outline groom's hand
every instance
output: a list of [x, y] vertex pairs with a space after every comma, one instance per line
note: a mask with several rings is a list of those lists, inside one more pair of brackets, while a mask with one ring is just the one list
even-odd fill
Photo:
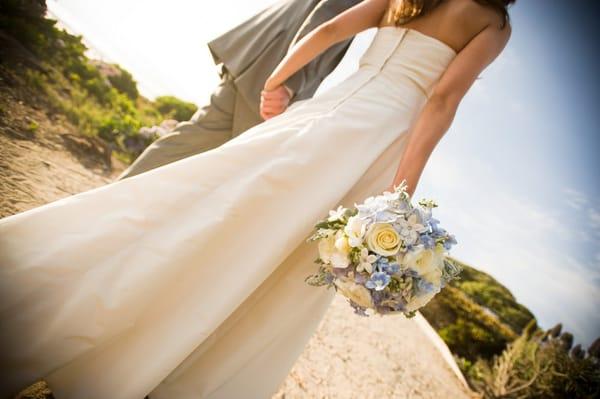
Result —
[[260, 113], [261, 117], [266, 120], [280, 114], [286, 110], [289, 104], [292, 94], [291, 90], [283, 85], [271, 90], [264, 90], [261, 92]]

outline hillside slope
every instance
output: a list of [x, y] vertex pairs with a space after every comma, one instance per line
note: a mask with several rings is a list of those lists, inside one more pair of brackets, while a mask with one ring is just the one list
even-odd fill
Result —
[[451, 259], [463, 269], [459, 279], [455, 280], [430, 302], [421, 312], [437, 331], [455, 354], [469, 361], [475, 361], [480, 357], [489, 359], [503, 351], [508, 343], [516, 339], [530, 322], [536, 323], [535, 318], [531, 312], [517, 301], [509, 290], [492, 277], [456, 259]]

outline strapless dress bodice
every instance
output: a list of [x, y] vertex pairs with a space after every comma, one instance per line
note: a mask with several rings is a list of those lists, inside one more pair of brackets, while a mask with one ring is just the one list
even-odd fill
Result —
[[410, 28], [389, 26], [379, 28], [371, 44], [361, 58], [359, 63], [360, 69], [376, 69], [378, 74], [388, 78], [391, 84], [405, 84], [414, 85], [428, 97], [433, 87], [452, 60], [457, 54], [455, 50], [447, 44], [433, 37]]

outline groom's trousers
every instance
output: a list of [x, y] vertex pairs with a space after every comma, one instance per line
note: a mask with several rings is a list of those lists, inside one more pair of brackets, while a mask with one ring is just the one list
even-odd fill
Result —
[[[216, 148], [236, 136], [241, 128], [233, 125], [239, 120], [252, 121], [256, 120], [254, 113], [241, 96], [235, 86], [232, 75], [223, 67], [221, 74], [221, 82], [211, 96], [209, 104], [199, 109], [189, 121], [181, 122], [169, 133], [159, 138], [146, 148], [143, 152], [117, 179], [118, 180], [139, 174], [144, 172], [193, 155]], [[240, 114], [247, 114], [247, 118], [239, 118]], [[238, 117], [234, 119], [234, 112]]]

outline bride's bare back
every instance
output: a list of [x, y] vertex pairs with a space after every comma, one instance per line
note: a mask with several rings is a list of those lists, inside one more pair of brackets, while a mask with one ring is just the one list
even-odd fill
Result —
[[[436, 8], [422, 16], [415, 18], [399, 26], [413, 29], [444, 42], [458, 53], [475, 37], [486, 28], [495, 26], [501, 28], [504, 19], [499, 13], [472, 0], [444, 0]], [[395, 26], [392, 17], [392, 10], [390, 6], [385, 13], [379, 24], [380, 27], [387, 26]]]

